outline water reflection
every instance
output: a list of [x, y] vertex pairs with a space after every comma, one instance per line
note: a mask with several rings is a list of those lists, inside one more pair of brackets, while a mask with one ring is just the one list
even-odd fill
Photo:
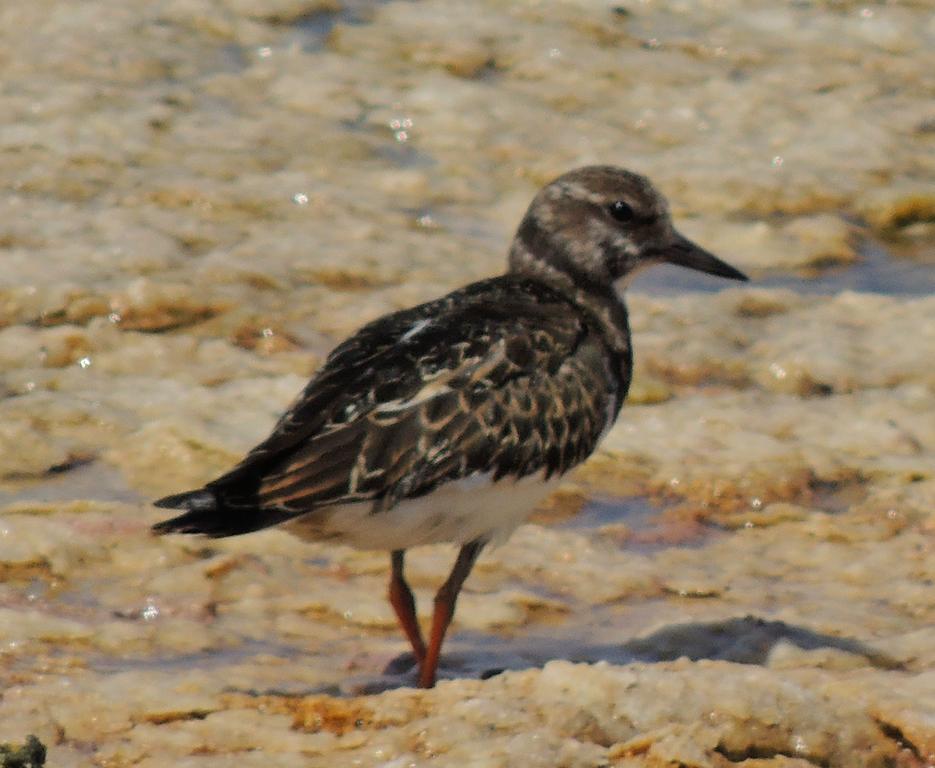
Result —
[[605, 539], [617, 543], [621, 548], [642, 553], [650, 553], [674, 546], [683, 547], [700, 547], [718, 533], [717, 529], [699, 521], [696, 516], [684, 507], [660, 504], [658, 500], [640, 496], [625, 498], [598, 497], [588, 500], [580, 510], [557, 524], [559, 528], [576, 531], [591, 531]]

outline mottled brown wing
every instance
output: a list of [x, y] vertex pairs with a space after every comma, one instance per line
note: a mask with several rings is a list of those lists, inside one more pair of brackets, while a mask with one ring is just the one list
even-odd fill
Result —
[[[541, 472], [546, 476], [563, 472], [585, 458], [592, 451], [611, 414], [612, 395], [607, 391], [599, 351], [585, 340], [565, 362], [554, 365], [546, 354], [538, 358], [542, 368], [521, 369], [506, 355], [506, 347], [525, 345], [534, 334], [499, 340], [484, 358], [470, 360], [426, 385], [411, 398], [380, 404], [361, 419], [311, 439], [261, 480], [257, 496], [259, 506], [304, 511], [321, 505], [368, 499], [378, 500], [383, 508], [402, 498], [421, 495], [448, 481], [480, 472], [490, 472], [496, 478]], [[586, 359], [596, 358], [596, 370]]]
[[[385, 508], [402, 498], [424, 494], [447, 481], [486, 471], [497, 477], [561, 473], [588, 456], [618, 406], [616, 389], [609, 386], [616, 375], [597, 337], [560, 297], [514, 283], [487, 281], [432, 304], [394, 315], [366, 328], [339, 348], [271, 435], [231, 474], [210, 485], [221, 491], [229, 484], [229, 502], [240, 496], [261, 514], [265, 510], [297, 514], [335, 503], [370, 500]], [[254, 488], [242, 488], [244, 476], [258, 479]]]
[[[332, 351], [325, 363], [279, 420], [268, 438], [256, 446], [238, 466], [211, 484], [224, 483], [246, 470], [252, 473], [260, 466], [288, 452], [308, 439], [328, 433], [337, 427], [351, 425], [382, 402], [408, 398], [421, 387], [423, 379], [440, 369], [458, 365], [466, 359], [479, 355], [487, 339], [488, 323], [464, 325], [455, 328], [456, 339], [450, 336], [451, 328], [461, 323], [495, 292], [516, 293], [516, 286], [502, 277], [469, 285], [455, 293], [434, 301], [382, 317], [366, 325]], [[426, 323], [419, 333], [411, 333], [420, 323]]]

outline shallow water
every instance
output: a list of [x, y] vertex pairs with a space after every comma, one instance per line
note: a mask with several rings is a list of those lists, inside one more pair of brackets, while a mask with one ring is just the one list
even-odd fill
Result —
[[[930, 244], [922, 243], [899, 255], [880, 242], [866, 241], [857, 246], [858, 259], [854, 264], [833, 266], [821, 269], [811, 269], [804, 273], [777, 272], [761, 274], [752, 273], [755, 286], [767, 288], [786, 288], [806, 294], [833, 294], [844, 290], [895, 295], [918, 296], [930, 295], [935, 289], [935, 249]], [[663, 266], [637, 277], [632, 289], [654, 295], [672, 295], [686, 291], [716, 291], [725, 289], [724, 282], [675, 267]]]
[[53, 472], [41, 480], [24, 481], [17, 484], [9, 484], [7, 488], [0, 488], [0, 505], [7, 505], [30, 502], [48, 503], [80, 500], [134, 502], [145, 503], [148, 498], [129, 486], [126, 479], [120, 471], [99, 461], [90, 461], [66, 469]]
[[[933, 608], [935, 253], [932, 248], [931, 79], [935, 29], [925, 4], [639, 2], [613, 8], [586, 3], [316, 2], [209, 3], [193, 0], [135, 7], [109, 0], [67, 4], [43, 1], [0, 8], [5, 87], [0, 99], [0, 511], [0, 742], [39, 733], [55, 766], [286, 765], [500, 765], [675, 764], [718, 768], [754, 756], [765, 765], [922, 766], [935, 759], [935, 614]], [[228, 468], [267, 431], [332, 345], [368, 319], [501, 271], [511, 232], [537, 188], [571, 166], [620, 163], [650, 176], [668, 196], [679, 228], [753, 277], [744, 287], [664, 266], [637, 277], [629, 300], [637, 367], [629, 402], [598, 454], [505, 546], [484, 553], [462, 596], [442, 672], [453, 681], [428, 694], [394, 690], [413, 681], [398, 656], [406, 647], [384, 598], [388, 558], [266, 532], [218, 542], [149, 535], [159, 515], [146, 501], [205, 481]], [[454, 556], [450, 546], [410, 551], [406, 563], [424, 622]]]

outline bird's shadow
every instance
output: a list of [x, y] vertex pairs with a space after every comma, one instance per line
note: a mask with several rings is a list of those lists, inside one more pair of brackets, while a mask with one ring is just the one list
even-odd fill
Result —
[[[621, 644], [590, 644], [571, 649], [557, 641], [523, 639], [512, 642], [498, 639], [494, 648], [489, 640], [475, 642], [474, 647], [443, 655], [438, 679], [473, 678], [485, 679], [506, 671], [540, 667], [549, 660], [560, 659], [581, 663], [609, 662], [620, 665], [637, 662], [647, 663], [671, 661], [683, 657], [693, 660], [708, 659], [755, 665], [765, 664], [774, 648], [782, 642], [804, 650], [832, 649], [863, 658], [868, 666], [887, 669], [901, 669], [902, 663], [857, 640], [820, 633], [780, 621], [770, 621], [750, 615], [708, 623], [688, 623], [671, 625], [646, 636], [635, 638]], [[337, 690], [327, 691], [339, 695], [371, 694], [395, 688], [414, 685], [416, 677], [415, 660], [410, 652], [391, 660], [380, 677], [350, 679]]]

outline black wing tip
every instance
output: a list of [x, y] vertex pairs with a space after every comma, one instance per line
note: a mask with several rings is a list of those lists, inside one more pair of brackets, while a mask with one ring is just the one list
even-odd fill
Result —
[[210, 538], [220, 538], [232, 535], [237, 532], [231, 532], [224, 529], [219, 521], [201, 511], [188, 511], [181, 515], [155, 524], [150, 528], [155, 535], [178, 534], [196, 534], [206, 536]]
[[278, 524], [295, 516], [295, 512], [282, 509], [262, 509], [250, 501], [231, 499], [217, 495], [210, 487], [164, 497], [152, 503], [158, 507], [184, 510], [181, 514], [153, 525], [150, 530], [157, 535], [172, 534], [197, 534], [211, 538], [225, 538], [255, 531]]
[[162, 521], [151, 526], [151, 531], [157, 535], [163, 535], [173, 533], [197, 533], [198, 531], [184, 521], [188, 514], [188, 513], [168, 520]]
[[154, 525], [151, 530], [156, 534], [161, 535], [171, 533], [199, 533], [211, 535], [216, 524], [212, 519], [218, 508], [217, 498], [210, 490], [200, 489], [166, 496], [152, 503], [159, 508], [187, 510], [182, 514]]
[[166, 496], [151, 503], [155, 506], [161, 508], [174, 509], [199, 510], [203, 511], [217, 508], [217, 499], [211, 491], [204, 489], [193, 490]]

